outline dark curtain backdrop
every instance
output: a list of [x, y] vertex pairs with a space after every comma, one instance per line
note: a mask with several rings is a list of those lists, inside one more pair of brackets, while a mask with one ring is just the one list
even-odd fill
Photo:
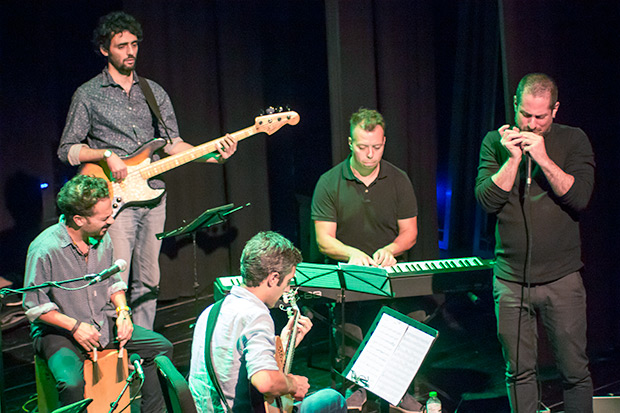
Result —
[[[300, 232], [307, 236], [308, 216], [300, 217], [300, 204], [310, 197], [318, 176], [330, 166], [329, 105], [326, 76], [325, 16], [322, 1], [229, 2], [225, 1], [136, 1], [126, 0], [93, 5], [75, 1], [38, 2], [32, 1], [11, 1], [0, 4], [1, 106], [1, 224], [3, 246], [21, 238], [19, 259], [11, 259], [10, 269], [3, 267], [1, 276], [11, 272], [17, 279], [23, 271], [25, 248], [37, 233], [57, 219], [54, 200], [59, 187], [75, 173], [75, 169], [61, 165], [55, 154], [72, 94], [77, 87], [101, 71], [106, 61], [93, 52], [90, 41], [98, 18], [111, 11], [122, 9], [134, 15], [143, 24], [144, 34], [138, 60], [138, 73], [160, 83], [170, 95], [178, 118], [181, 136], [191, 144], [199, 144], [252, 125], [255, 117], [268, 106], [288, 106], [300, 114], [301, 122], [296, 126], [286, 126], [271, 136], [259, 134], [240, 142], [237, 154], [224, 165], [189, 164], [164, 174], [168, 186], [167, 231], [176, 228], [195, 218], [206, 209], [228, 203], [252, 205], [234, 214], [227, 225], [200, 232], [196, 238], [196, 260], [191, 236], [165, 240], [160, 259], [162, 274], [160, 299], [194, 295], [194, 261], [199, 290], [211, 291], [214, 278], [238, 273], [238, 261], [244, 243], [259, 230], [275, 229], [300, 244]], [[16, 196], [42, 204], [41, 221], [31, 216], [26, 223], [16, 213], [17, 208], [9, 200]], [[2, 262], [7, 262], [15, 248], [2, 249]], [[7, 193], [27, 185], [34, 190]], [[50, 186], [41, 192], [38, 188], [39, 182], [46, 182]], [[24, 224], [34, 227], [24, 236]]]
[[[588, 210], [581, 218], [583, 253], [585, 265], [584, 280], [588, 293], [589, 346], [591, 351], [603, 351], [619, 344], [620, 332], [618, 297], [620, 292], [617, 270], [619, 213], [613, 198], [620, 185], [620, 150], [617, 144], [617, 132], [620, 122], [619, 77], [620, 55], [618, 22], [620, 18], [620, 4], [616, 2], [547, 1], [526, 3], [515, 0], [503, 0], [503, 19], [505, 38], [505, 78], [507, 108], [512, 109], [512, 98], [520, 77], [530, 72], [546, 72], [558, 82], [560, 107], [555, 122], [581, 127], [588, 135], [594, 148], [597, 166], [595, 191]], [[510, 119], [515, 115], [510, 110]]]
[[432, 259], [438, 255], [435, 177], [437, 154], [435, 134], [436, 111], [435, 104], [435, 61], [432, 42], [434, 26], [432, 2], [391, 1], [348, 1], [326, 0], [327, 9], [331, 103], [333, 163], [341, 162], [348, 154], [349, 116], [360, 107], [375, 108], [384, 115], [386, 122], [386, 145], [384, 158], [406, 171], [412, 181], [418, 200], [418, 242], [410, 252], [409, 259]]
[[[97, 17], [121, 6], [121, 2], [110, 1], [105, 4], [68, 1], [49, 2], [21, 1], [0, 2], [0, 275], [20, 285], [22, 280], [27, 247], [34, 237], [45, 227], [56, 221], [55, 199], [61, 176], [67, 173], [56, 161], [56, 151], [71, 97], [74, 89], [101, 70], [103, 63], [94, 53], [89, 43]], [[40, 184], [48, 184], [47, 188], [41, 189]]]
[[[169, 173], [166, 177], [169, 189], [168, 228], [175, 228], [207, 208], [227, 203], [252, 205], [234, 214], [228, 225], [197, 236], [198, 252], [197, 268], [200, 287], [210, 289], [215, 277], [238, 273], [238, 262], [244, 243], [259, 230], [275, 229], [300, 245], [300, 229], [308, 226], [306, 215], [300, 217], [299, 196], [309, 196], [318, 177], [321, 153], [326, 168], [327, 152], [319, 150], [328, 139], [328, 102], [322, 69], [326, 66], [324, 15], [321, 3], [316, 1], [280, 2], [126, 1], [124, 8], [144, 23], [145, 31], [155, 34], [149, 49], [140, 51], [144, 57], [141, 63], [151, 77], [161, 82], [172, 96], [179, 119], [182, 136], [191, 143], [196, 144], [251, 125], [258, 114], [268, 106], [289, 108], [300, 113], [301, 120], [298, 126], [286, 126], [272, 136], [262, 134], [240, 142], [238, 152], [224, 167], [195, 165]], [[165, 298], [191, 294], [193, 251], [190, 238], [166, 241], [161, 257], [162, 277], [161, 296]]]
[[[159, 82], [171, 95], [183, 138], [195, 145], [251, 125], [259, 110], [270, 105], [288, 105], [302, 116], [298, 126], [286, 126], [272, 136], [261, 134], [240, 142], [238, 153], [224, 166], [195, 164], [183, 166], [164, 175], [169, 186], [167, 230], [181, 226], [208, 208], [231, 202], [240, 205], [249, 202], [253, 205], [234, 214], [229, 223], [197, 235], [197, 267], [199, 289], [210, 291], [214, 277], [238, 272], [238, 258], [244, 242], [259, 229], [276, 229], [303, 247], [305, 255], [312, 245], [308, 206], [318, 176], [347, 155], [348, 117], [361, 106], [376, 108], [386, 116], [388, 140], [385, 157], [409, 173], [419, 200], [419, 239], [410, 259], [428, 259], [438, 255], [436, 179], [452, 191], [450, 242], [446, 255], [456, 257], [470, 254], [481, 237], [491, 237], [474, 203], [473, 186], [479, 146], [485, 132], [512, 120], [511, 101], [516, 83], [526, 72], [543, 71], [557, 78], [561, 104], [556, 121], [582, 127], [592, 139], [597, 159], [597, 183], [590, 210], [582, 219], [586, 285], [589, 293], [590, 346], [597, 351], [619, 344], [618, 299], [620, 292], [616, 266], [619, 220], [613, 197], [619, 186], [617, 131], [620, 125], [618, 90], [620, 4], [615, 1], [473, 1], [335, 0], [267, 1], [129, 0], [98, 3], [63, 0], [49, 2], [8, 0], [0, 3], [0, 254], [0, 276], [23, 272], [23, 254], [30, 239], [56, 219], [54, 200], [57, 190], [75, 171], [57, 162], [55, 153], [73, 90], [100, 71], [105, 62], [91, 50], [90, 37], [99, 15], [122, 8], [142, 21], [146, 34], [140, 50], [138, 73]], [[194, 260], [191, 237], [166, 241], [162, 253], [162, 299], [193, 295]], [[49, 184], [47, 190], [37, 188], [42, 181]]]
[[487, 131], [496, 128], [496, 109], [502, 95], [498, 89], [500, 74], [499, 69], [500, 46], [498, 8], [494, 2], [459, 2], [453, 10], [456, 14], [453, 26], [448, 24], [442, 26], [448, 33], [444, 40], [455, 53], [454, 65], [447, 65], [453, 69], [445, 75], [449, 86], [445, 92], [446, 107], [451, 109], [445, 111], [440, 130], [447, 130], [447, 136], [442, 136], [442, 149], [440, 153], [440, 172], [451, 191], [451, 209], [449, 225], [449, 235], [451, 256], [466, 256], [479, 253], [473, 240], [478, 236], [480, 227], [485, 221], [473, 199], [475, 178], [477, 174], [478, 157], [481, 141]]
[[[187, 1], [174, 2], [154, 1], [125, 1], [125, 9], [144, 24], [145, 40], [140, 51], [140, 65], [146, 76], [156, 80], [166, 88], [174, 103], [182, 137], [190, 143], [198, 144], [252, 125], [258, 112], [264, 105], [262, 80], [260, 20], [254, 18], [258, 13], [254, 3], [248, 2], [243, 8], [233, 7], [227, 2], [209, 2]], [[209, 287], [215, 277], [237, 273], [239, 265], [232, 261], [238, 258], [243, 245], [256, 231], [271, 229], [267, 171], [266, 140], [264, 135], [257, 135], [239, 143], [238, 152], [224, 166], [193, 164], [179, 168], [165, 175], [169, 202], [166, 228], [175, 228], [196, 217], [205, 209], [228, 203], [240, 205], [250, 202], [252, 206], [236, 213], [228, 225], [197, 234], [197, 266], [200, 287]], [[162, 273], [161, 296], [165, 298], [191, 294], [193, 269], [193, 248], [190, 238], [182, 238], [166, 240], [160, 260]]]

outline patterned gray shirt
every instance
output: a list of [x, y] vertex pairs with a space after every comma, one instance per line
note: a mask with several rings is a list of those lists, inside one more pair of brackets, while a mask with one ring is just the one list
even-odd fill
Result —
[[[104, 348], [110, 341], [109, 318], [116, 315], [110, 299], [112, 294], [128, 289], [118, 273], [109, 278], [82, 289], [74, 289], [86, 285], [86, 281], [78, 281], [61, 285], [63, 288], [49, 287], [26, 293], [23, 300], [23, 305], [27, 317], [31, 323], [31, 333], [33, 337], [52, 331], [58, 331], [57, 327], [42, 323], [38, 319], [41, 315], [54, 310], [80, 321], [94, 325], [101, 332], [100, 343]], [[110, 267], [113, 263], [112, 245], [110, 237], [106, 232], [101, 241], [92, 244], [87, 258], [80, 253], [68, 234], [63, 216], [61, 221], [43, 231], [31, 244], [28, 251], [24, 286], [28, 287], [50, 281], [60, 281], [98, 273]]]
[[[169, 97], [162, 87], [153, 81], [143, 78], [151, 87], [165, 124], [168, 129], [168, 134], [150, 111], [145, 97], [137, 81], [138, 77], [134, 71], [134, 82], [128, 95], [122, 87], [113, 80], [106, 67], [100, 74], [82, 85], [74, 93], [57, 153], [60, 160], [75, 166], [80, 164], [79, 153], [84, 144], [93, 149], [109, 149], [121, 157], [132, 154], [145, 143], [156, 137], [173, 138], [173, 143], [180, 141], [176, 117]], [[164, 149], [168, 154], [171, 146], [169, 143]], [[162, 187], [163, 183], [151, 186]]]

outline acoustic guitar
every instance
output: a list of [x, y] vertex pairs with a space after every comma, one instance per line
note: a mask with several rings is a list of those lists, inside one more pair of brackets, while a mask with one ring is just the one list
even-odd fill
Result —
[[[165, 189], [154, 189], [149, 186], [148, 180], [163, 173], [209, 154], [215, 152], [225, 137], [221, 137], [165, 158], [151, 162], [152, 154], [166, 145], [166, 139], [156, 138], [144, 144], [133, 153], [121, 159], [127, 165], [128, 173], [127, 177], [118, 183], [112, 179], [110, 171], [105, 160], [95, 163], [84, 163], [78, 173], [104, 178], [108, 183], [113, 210], [112, 216], [116, 217], [123, 209], [129, 206], [150, 204], [164, 195]], [[230, 134], [237, 142], [261, 132], [271, 135], [285, 125], [296, 125], [300, 118], [296, 112], [292, 111], [273, 113], [257, 117], [253, 126], [238, 131]]]
[[[276, 361], [280, 370], [286, 375], [290, 373], [291, 368], [294, 355], [297, 332], [300, 313], [296, 300], [297, 289], [293, 289], [283, 295], [283, 301], [290, 306], [284, 310], [288, 312], [289, 319], [293, 317], [293, 321], [290, 336], [286, 344], [286, 348], [284, 348], [280, 336], [276, 336], [275, 340], [276, 344]], [[250, 385], [251, 401], [253, 413], [293, 413], [294, 399], [290, 394], [269, 399], [263, 397], [254, 387]]]

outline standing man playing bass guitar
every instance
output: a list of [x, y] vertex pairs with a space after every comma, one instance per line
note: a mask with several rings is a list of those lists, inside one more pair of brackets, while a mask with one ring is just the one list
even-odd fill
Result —
[[[78, 88], [73, 97], [58, 151], [59, 160], [75, 166], [87, 163], [99, 163], [109, 172], [107, 177], [118, 182], [127, 177], [127, 166], [122, 157], [129, 156], [154, 138], [164, 138], [166, 143], [162, 150], [169, 155], [180, 153], [193, 147], [180, 138], [175, 114], [169, 97], [162, 87], [153, 81], [137, 77], [135, 69], [139, 43], [142, 39], [142, 26], [131, 16], [123, 12], [113, 12], [101, 18], [94, 32], [93, 42], [96, 50], [107, 58], [107, 64], [101, 73]], [[128, 283], [135, 324], [152, 330], [155, 316], [160, 274], [158, 259], [161, 245], [154, 235], [163, 231], [165, 220], [165, 195], [144, 205], [125, 208], [110, 228], [109, 233], [112, 238], [116, 258], [121, 258], [130, 263], [129, 268], [121, 274], [124, 281]], [[236, 151], [237, 142], [228, 135], [221, 143], [215, 156], [200, 158], [204, 161], [222, 163]], [[153, 178], [150, 182], [151, 188], [164, 189], [164, 182]]]
[[[307, 377], [284, 373], [279, 369], [276, 357], [276, 341], [274, 324], [269, 311], [290, 288], [290, 283], [295, 274], [296, 266], [301, 260], [301, 252], [288, 240], [275, 232], [261, 232], [248, 241], [242, 253], [241, 262], [241, 272], [245, 285], [233, 287], [226, 299], [207, 308], [198, 319], [194, 332], [189, 379], [190, 388], [199, 412], [245, 412], [266, 410], [261, 398], [257, 404], [252, 401], [250, 384], [270, 402], [274, 398], [291, 395], [298, 401], [303, 399], [298, 412], [346, 412], [346, 405], [343, 397], [333, 389], [323, 389], [305, 398], [309, 385]], [[295, 346], [300, 342], [313, 325], [308, 318], [301, 316], [297, 325], [293, 325], [292, 317], [280, 336], [285, 344], [292, 331], [296, 331]], [[268, 411], [281, 411], [269, 405]]]

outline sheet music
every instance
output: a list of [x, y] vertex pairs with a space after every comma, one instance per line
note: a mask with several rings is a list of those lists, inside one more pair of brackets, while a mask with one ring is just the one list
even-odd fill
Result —
[[346, 378], [364, 387], [394, 405], [399, 403], [420, 367], [435, 338], [435, 337], [388, 314], [383, 313], [375, 329], [347, 374]]

